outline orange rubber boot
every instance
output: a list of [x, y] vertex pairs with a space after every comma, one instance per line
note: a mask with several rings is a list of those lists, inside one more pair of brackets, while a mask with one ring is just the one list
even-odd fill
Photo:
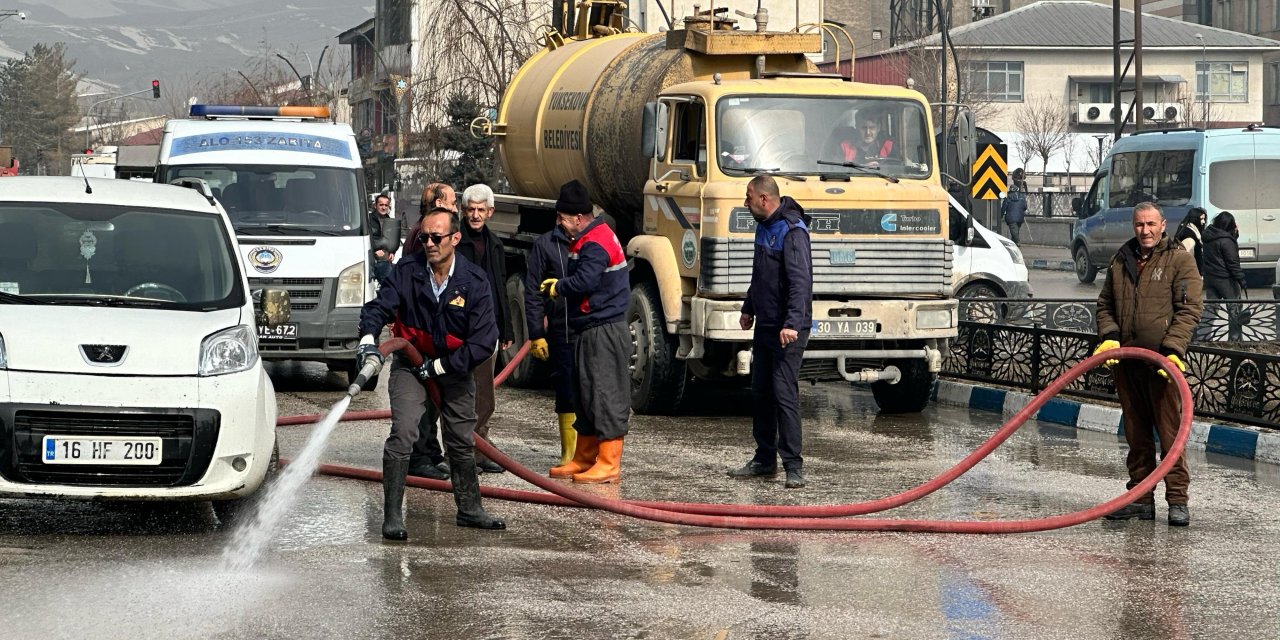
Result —
[[623, 448], [623, 438], [608, 440], [602, 440], [598, 442], [598, 454], [595, 464], [588, 470], [573, 476], [573, 482], [587, 484], [620, 483], [620, 464]]
[[568, 463], [554, 467], [549, 471], [549, 476], [553, 478], [571, 478], [575, 475], [591, 468], [596, 462], [600, 443], [597, 436], [587, 436], [579, 434], [575, 446], [573, 457]]

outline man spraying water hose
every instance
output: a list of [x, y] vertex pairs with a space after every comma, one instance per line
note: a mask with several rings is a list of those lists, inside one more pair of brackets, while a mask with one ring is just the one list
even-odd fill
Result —
[[[1148, 201], [1135, 206], [1133, 217], [1135, 237], [1122, 246], [1108, 267], [1106, 282], [1097, 301], [1097, 324], [1100, 343], [1094, 355], [1120, 347], [1140, 347], [1159, 352], [1181, 370], [1186, 371], [1183, 359], [1202, 311], [1202, 282], [1193, 256], [1165, 235], [1165, 222], [1159, 206]], [[1124, 418], [1124, 434], [1130, 448], [1127, 458], [1131, 489], [1153, 472], [1157, 465], [1153, 428], [1159, 436], [1162, 457], [1167, 456], [1179, 428], [1180, 398], [1165, 372], [1144, 362], [1107, 360], [1112, 371]], [[1172, 526], [1188, 526], [1190, 519], [1188, 505], [1189, 472], [1184, 458], [1179, 459], [1165, 479], [1166, 499], [1169, 506], [1168, 522]], [[1154, 491], [1109, 515], [1107, 519], [1154, 519]]]
[[476, 388], [471, 371], [491, 357], [499, 338], [490, 287], [482, 270], [454, 252], [460, 238], [459, 220], [451, 210], [437, 207], [424, 216], [418, 237], [425, 250], [398, 262], [386, 286], [362, 310], [360, 323], [361, 343], [357, 356], [362, 364], [368, 359], [382, 361], [375, 342], [383, 327], [395, 318], [397, 335], [405, 337], [424, 357], [422, 365], [414, 367], [401, 355], [393, 356], [389, 380], [392, 426], [383, 454], [384, 516], [383, 537], [392, 540], [407, 540], [402, 504], [411, 451], [418, 436], [419, 422], [430, 399], [428, 384], [439, 389], [440, 409], [459, 526], [504, 530], [505, 523], [488, 515], [482, 507], [474, 454], [475, 404]]

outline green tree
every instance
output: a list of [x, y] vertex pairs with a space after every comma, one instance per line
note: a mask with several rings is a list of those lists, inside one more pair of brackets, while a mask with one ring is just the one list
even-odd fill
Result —
[[20, 160], [22, 173], [64, 175], [68, 173], [70, 155], [78, 151], [76, 137], [72, 130], [79, 120], [76, 93], [80, 76], [73, 71], [75, 60], [66, 59], [64, 42], [51, 45], [37, 44], [20, 59], [10, 59], [0, 70], [0, 141], [13, 146], [13, 152]]
[[497, 177], [494, 165], [493, 138], [475, 138], [471, 133], [470, 124], [479, 113], [480, 107], [476, 100], [456, 91], [450, 95], [446, 105], [447, 125], [440, 130], [440, 153], [450, 159], [456, 155], [457, 159], [446, 164], [443, 177], [444, 181], [461, 189], [473, 184], [482, 183], [495, 187]]

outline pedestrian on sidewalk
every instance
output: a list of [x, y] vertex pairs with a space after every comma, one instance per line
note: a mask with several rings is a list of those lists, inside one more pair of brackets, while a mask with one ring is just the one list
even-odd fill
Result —
[[570, 330], [575, 337], [573, 375], [576, 396], [575, 429], [577, 433], [574, 456], [568, 463], [551, 468], [549, 475], [554, 478], [572, 478], [574, 483], [619, 483], [624, 440], [629, 430], [630, 401], [630, 375], [628, 365], [632, 352], [631, 334], [624, 316], [631, 300], [626, 257], [621, 244], [602, 216], [597, 216], [584, 186], [575, 179], [562, 186], [556, 207], [559, 225], [571, 239], [566, 278], [546, 278], [540, 285], [541, 291], [553, 300], [562, 298], [567, 302]]
[[1016, 245], [1020, 244], [1020, 229], [1024, 222], [1028, 204], [1026, 194], [1018, 187], [1009, 191], [1001, 203], [1001, 213], [1008, 230], [1008, 237]]
[[[1205, 296], [1206, 300], [1240, 300], [1246, 288], [1245, 275], [1240, 265], [1238, 242], [1239, 228], [1231, 212], [1221, 211], [1204, 231], [1204, 262], [1203, 269]], [[1237, 303], [1227, 303], [1228, 341], [1238, 342], [1242, 339], [1241, 305]]]
[[456, 525], [484, 529], [504, 529], [506, 524], [483, 510], [475, 463], [473, 433], [476, 423], [476, 391], [473, 370], [492, 356], [498, 337], [492, 294], [483, 270], [455, 252], [460, 236], [459, 220], [451, 209], [435, 208], [424, 216], [418, 240], [424, 249], [396, 263], [387, 287], [380, 289], [377, 297], [362, 307], [359, 326], [361, 339], [357, 357], [361, 365], [366, 358], [382, 359], [375, 342], [386, 324], [394, 321], [397, 335], [405, 338], [423, 355], [423, 363], [415, 368], [399, 352], [391, 359], [389, 383], [392, 426], [383, 451], [384, 518], [382, 534], [385, 539], [405, 540], [408, 536], [403, 517], [403, 499], [413, 446], [418, 436], [419, 422], [431, 400], [431, 386], [437, 390], [457, 514]]
[[1195, 259], [1198, 271], [1203, 275], [1203, 232], [1206, 228], [1207, 214], [1205, 209], [1198, 207], [1193, 207], [1188, 212], [1182, 223], [1177, 228], [1174, 235], [1174, 240], [1182, 245]]
[[[1159, 352], [1184, 372], [1184, 357], [1203, 310], [1201, 277], [1195, 269], [1193, 257], [1165, 235], [1165, 220], [1159, 207], [1150, 201], [1136, 205], [1132, 219], [1136, 236], [1121, 247], [1108, 267], [1106, 281], [1097, 300], [1097, 328], [1100, 341], [1094, 355], [1120, 347], [1139, 347]], [[1124, 434], [1129, 447], [1127, 462], [1130, 489], [1146, 478], [1157, 467], [1154, 431], [1158, 434], [1161, 458], [1167, 455], [1179, 429], [1180, 395], [1163, 370], [1136, 360], [1107, 360], [1113, 373], [1124, 420]], [[1164, 479], [1166, 500], [1169, 506], [1168, 521], [1171, 526], [1188, 526], [1190, 519], [1188, 507], [1189, 471], [1183, 455]], [[1154, 491], [1109, 515], [1105, 518], [1154, 520]]]
[[809, 337], [812, 318], [812, 269], [809, 227], [810, 218], [790, 196], [781, 197], [777, 182], [767, 174], [753, 178], [748, 184], [745, 203], [756, 222], [755, 246], [751, 279], [740, 317], [740, 326], [744, 331], [753, 329], [752, 355], [753, 435], [756, 445], [754, 456], [742, 467], [729, 471], [731, 477], [774, 476], [777, 472], [777, 458], [781, 457], [786, 476], [786, 488], [803, 488], [807, 482], [803, 473], [802, 440], [798, 385], [798, 373]]

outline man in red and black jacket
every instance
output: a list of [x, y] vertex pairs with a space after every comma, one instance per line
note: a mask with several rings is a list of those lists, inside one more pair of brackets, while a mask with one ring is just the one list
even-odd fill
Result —
[[474, 455], [475, 404], [476, 390], [472, 371], [492, 356], [499, 337], [492, 294], [483, 270], [454, 252], [460, 238], [458, 218], [450, 209], [434, 208], [424, 216], [418, 238], [425, 250], [398, 261], [389, 279], [389, 285], [380, 289], [377, 297], [363, 307], [359, 326], [362, 337], [357, 357], [362, 364], [367, 357], [380, 357], [375, 340], [387, 323], [394, 321], [392, 333], [411, 342], [425, 358], [420, 367], [411, 367], [403, 356], [395, 354], [390, 365], [389, 390], [392, 418], [391, 434], [386, 440], [383, 457], [384, 507], [383, 537], [395, 540], [407, 539], [402, 504], [411, 451], [418, 435], [419, 422], [430, 399], [428, 384], [439, 388], [440, 409], [459, 526], [504, 530], [505, 523], [488, 515], [482, 507]]
[[594, 211], [584, 186], [575, 180], [562, 186], [556, 205], [559, 225], [570, 238], [566, 278], [546, 278], [539, 288], [553, 299], [563, 298], [567, 303], [569, 328], [575, 338], [573, 377], [576, 394], [576, 418], [574, 427], [578, 434], [573, 459], [550, 470], [550, 477], [571, 478], [578, 483], [615, 483], [619, 481], [623, 440], [629, 429], [630, 402], [623, 400], [630, 397], [629, 360], [633, 350], [625, 316], [631, 298], [626, 256], [616, 235]]

